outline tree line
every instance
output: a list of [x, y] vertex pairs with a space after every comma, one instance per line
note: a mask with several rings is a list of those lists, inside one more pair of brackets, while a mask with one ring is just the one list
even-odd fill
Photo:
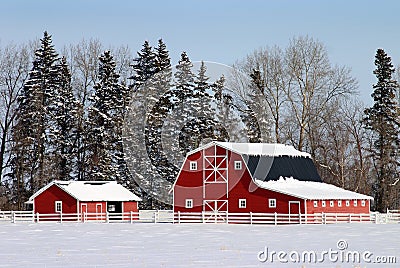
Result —
[[[387, 208], [398, 208], [400, 201], [398, 183], [400, 176], [400, 128], [399, 87], [395, 78], [396, 73], [390, 58], [382, 49], [378, 50], [375, 59], [377, 83], [372, 86], [374, 105], [368, 109], [358, 99], [358, 85], [349, 68], [332, 64], [322, 43], [306, 36], [293, 38], [286, 48], [270, 47], [258, 49], [234, 65], [234, 83], [223, 76], [210, 82], [204, 62], [196, 71], [186, 52], [182, 52], [174, 73], [166, 45], [161, 38], [153, 48], [147, 40], [134, 57], [128, 47], [106, 49], [96, 40], [84, 40], [78, 44], [64, 47], [60, 56], [54, 47], [51, 36], [46, 32], [39, 41], [18, 45], [10, 44], [0, 50], [1, 127], [0, 132], [0, 209], [22, 209], [29, 196], [52, 180], [117, 180], [143, 198], [142, 208], [165, 208], [170, 206], [156, 197], [161, 188], [166, 188], [164, 181], [155, 180], [157, 173], [170, 184], [175, 178], [179, 169], [172, 162], [208, 140], [240, 141], [244, 132], [248, 142], [273, 142], [289, 144], [300, 150], [310, 152], [324, 181], [348, 189], [371, 195], [375, 198], [374, 209], [383, 211]], [[144, 125], [131, 125], [127, 136], [123, 125], [127, 117], [147, 118]], [[135, 155], [127, 153], [124, 143], [140, 144], [138, 133], [142, 133], [144, 150], [137, 150]], [[172, 148], [167, 156], [165, 147]], [[233, 94], [229, 88], [239, 88]], [[149, 159], [150, 165], [142, 159]], [[133, 162], [135, 169], [129, 168]]]

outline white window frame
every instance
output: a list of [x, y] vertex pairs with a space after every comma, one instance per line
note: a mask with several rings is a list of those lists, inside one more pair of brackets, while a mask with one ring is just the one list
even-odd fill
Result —
[[58, 213], [62, 213], [62, 201], [55, 201], [55, 212]]
[[348, 200], [346, 200], [346, 207], [349, 207], [350, 205], [350, 201]]
[[361, 206], [364, 207], [366, 206], [366, 201], [365, 200], [361, 200]]
[[277, 202], [276, 204], [276, 199], [271, 198], [270, 200], [269, 198], [268, 205], [269, 203], [269, 208], [276, 208]]
[[356, 200], [353, 201], [353, 206], [356, 207], [358, 206], [358, 201]]
[[193, 208], [193, 199], [186, 199], [185, 202], [185, 208]]
[[197, 162], [195, 161], [190, 161], [190, 169], [191, 171], [196, 170], [197, 170]]
[[242, 168], [242, 161], [234, 161], [234, 169], [237, 170], [241, 170]]
[[324, 200], [320, 203], [322, 203], [322, 207], [326, 207], [326, 201]]
[[314, 200], [313, 205], [314, 203], [314, 207], [318, 207], [318, 201], [316, 200]]
[[246, 208], [247, 204], [247, 200], [245, 199], [239, 199], [239, 205], [238, 203], [239, 208]]
[[338, 200], [337, 203], [338, 207], [342, 207], [342, 200]]
[[330, 202], [330, 207], [334, 207], [334, 201], [332, 199]]

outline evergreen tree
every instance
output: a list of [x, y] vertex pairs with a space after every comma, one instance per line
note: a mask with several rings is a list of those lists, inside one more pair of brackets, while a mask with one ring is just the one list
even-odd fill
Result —
[[52, 43], [51, 35], [44, 31], [44, 36], [41, 40], [41, 45], [36, 51], [32, 69], [26, 82], [18, 98], [18, 111], [16, 117], [16, 122], [13, 129], [12, 138], [14, 144], [12, 162], [13, 186], [17, 194], [15, 196], [17, 205], [20, 209], [22, 201], [48, 182], [49, 178], [48, 174], [49, 160], [46, 149], [49, 149], [48, 136], [52, 134], [49, 131], [49, 116], [48, 111], [51, 99], [57, 86], [58, 70], [56, 66], [59, 59]]
[[76, 146], [77, 138], [78, 116], [82, 107], [76, 99], [73, 94], [71, 83], [71, 75], [65, 57], [63, 57], [61, 61], [55, 68], [58, 68], [57, 85], [53, 92], [48, 97], [48, 104], [47, 108], [48, 116], [48, 126], [49, 126], [47, 142], [48, 146], [48, 153], [50, 162], [49, 167], [50, 169], [48, 175], [51, 179], [66, 180], [73, 179], [74, 175], [72, 174], [76, 161], [76, 156], [77, 150]]
[[116, 64], [110, 51], [105, 51], [100, 57], [99, 76], [99, 80], [94, 87], [95, 92], [92, 98], [93, 105], [89, 110], [88, 127], [86, 137], [88, 140], [88, 150], [90, 153], [87, 160], [87, 164], [89, 168], [88, 178], [92, 180], [114, 180], [123, 181], [127, 179], [122, 177], [121, 170], [125, 169], [120, 167], [123, 158], [121, 125], [122, 126], [124, 111], [124, 99], [128, 93], [128, 89], [118, 82], [119, 76], [116, 72]]
[[364, 123], [366, 128], [371, 130], [376, 134], [372, 150], [372, 156], [374, 160], [376, 169], [375, 202], [375, 209], [383, 213], [388, 208], [392, 208], [400, 200], [393, 200], [392, 195], [394, 191], [398, 191], [396, 185], [396, 181], [400, 176], [398, 168], [399, 163], [395, 161], [398, 160], [400, 143], [399, 139], [400, 131], [400, 116], [397, 102], [395, 96], [395, 91], [400, 87], [392, 77], [395, 70], [391, 62], [391, 58], [387, 55], [383, 49], [378, 49], [375, 58], [375, 62], [376, 68], [373, 73], [377, 76], [377, 82], [373, 87], [374, 91], [371, 96], [374, 98], [374, 105], [370, 108], [365, 109], [365, 114]]
[[134, 83], [133, 84], [134, 89], [138, 89], [141, 86], [157, 72], [157, 68], [161, 68], [163, 63], [159, 62], [159, 66], [156, 66], [156, 55], [153, 50], [148, 41], [146, 40], [144, 43], [142, 48], [140, 52], [137, 51], [138, 57], [134, 59], [134, 63], [132, 66], [134, 73], [134, 75], [129, 79], [133, 79]]

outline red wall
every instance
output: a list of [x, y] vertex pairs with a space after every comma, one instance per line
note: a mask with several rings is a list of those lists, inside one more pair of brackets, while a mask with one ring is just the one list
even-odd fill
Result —
[[[210, 165], [203, 158], [203, 154], [210, 155], [216, 152], [213, 146], [202, 151], [197, 152], [189, 156], [185, 162], [174, 186], [174, 211], [187, 212], [201, 212], [203, 209], [203, 200], [228, 200], [228, 211], [232, 213], [246, 213], [251, 212], [258, 213], [289, 213], [289, 201], [300, 202], [300, 213], [305, 213], [305, 200], [276, 192], [260, 188], [254, 183], [240, 155], [230, 151], [226, 152], [223, 148], [217, 146], [217, 155], [228, 154], [228, 195], [226, 195], [226, 184], [218, 184], [214, 183], [206, 184], [206, 188], [203, 187], [203, 173], [207, 177], [210, 173], [210, 171], [203, 172], [203, 160], [206, 168]], [[334, 207], [330, 207], [330, 200], [326, 200], [326, 207], [321, 207], [321, 201], [319, 201], [319, 206], [315, 208], [312, 200], [307, 200], [307, 213], [329, 212], [342, 213], [369, 213], [369, 202], [367, 199], [365, 207], [361, 207], [361, 200], [358, 201], [357, 207], [354, 207], [352, 199], [348, 208], [344, 200], [341, 208], [337, 207], [337, 200]], [[242, 170], [234, 170], [234, 161], [242, 161]], [[185, 199], [193, 199], [193, 208], [185, 208]], [[197, 171], [191, 171], [189, 165], [191, 161], [197, 161]], [[239, 208], [239, 199], [246, 199], [246, 208]], [[276, 208], [269, 208], [269, 199], [276, 199]], [[226, 163], [221, 163], [220, 167], [224, 168]], [[296, 208], [294, 204], [292, 211]], [[227, 175], [221, 171], [225, 177]]]
[[138, 212], [138, 203], [135, 201], [125, 201], [127, 202], [123, 202], [123, 212]]
[[77, 213], [77, 200], [61, 189], [57, 185], [52, 185], [47, 189], [36, 197], [34, 200], [34, 207], [35, 213], [46, 214], [52, 214], [56, 213], [55, 210], [55, 201], [62, 201], [62, 213]]

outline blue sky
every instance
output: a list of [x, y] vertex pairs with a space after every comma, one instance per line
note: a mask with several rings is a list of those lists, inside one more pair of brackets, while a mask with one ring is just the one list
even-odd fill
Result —
[[236, 0], [168, 1], [76, 0], [63, 1], [45, 0], [13, 0], [2, 1], [0, 12], [0, 41], [3, 45], [12, 41], [18, 43], [42, 37], [44, 29], [52, 34], [55, 45], [59, 50], [66, 44], [76, 43], [84, 39], [97, 38], [106, 46], [114, 46], [127, 45], [134, 51], [138, 50], [146, 39], [155, 44], [160, 37], [164, 39], [175, 64], [181, 51], [186, 50], [193, 61], [206, 60], [230, 65], [259, 47], [277, 45], [285, 47], [292, 36], [307, 35], [324, 43], [332, 63], [351, 67], [353, 76], [359, 80], [361, 99], [368, 103], [375, 78], [373, 74], [375, 53], [377, 48], [383, 48], [391, 56], [396, 67], [400, 62], [400, 38], [399, 23], [400, 1], [342, 0], [308, 0], [240, 1]]

